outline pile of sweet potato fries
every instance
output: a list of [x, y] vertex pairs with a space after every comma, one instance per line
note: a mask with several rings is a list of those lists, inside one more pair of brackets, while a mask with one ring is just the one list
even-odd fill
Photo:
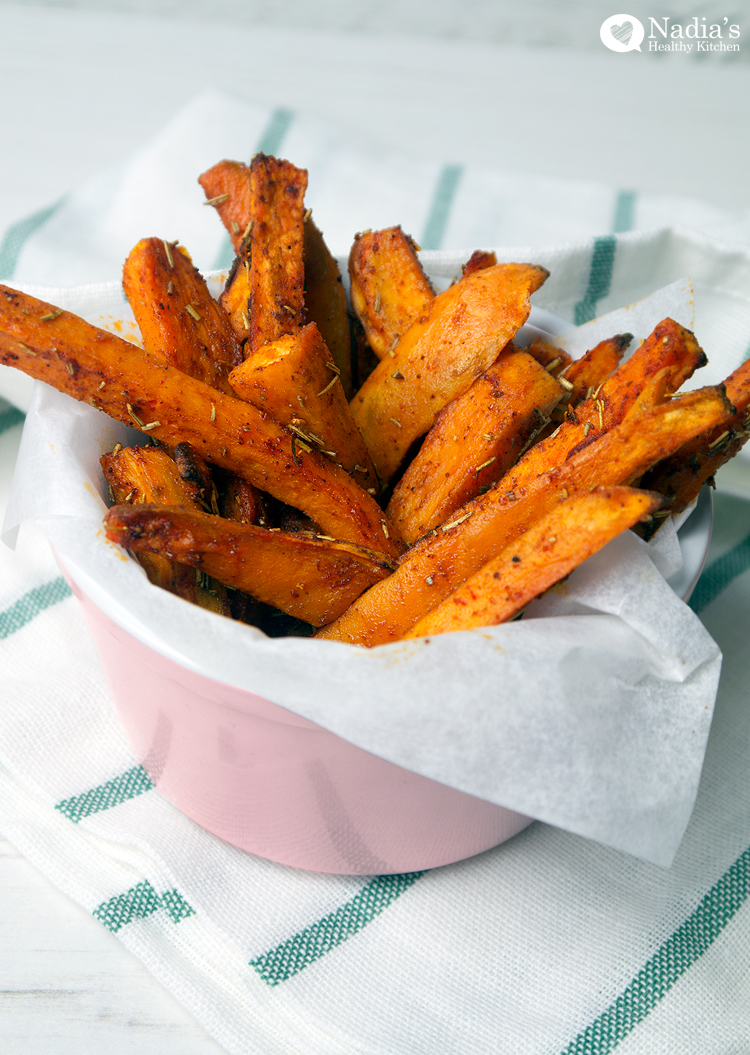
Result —
[[49, 304], [0, 285], [0, 359], [146, 433], [143, 446], [116, 448], [101, 459], [114, 504], [105, 517], [106, 536], [138, 555], [151, 581], [196, 604], [271, 629], [269, 613], [290, 616], [278, 633], [318, 627], [318, 637], [364, 645], [503, 623], [627, 527], [650, 535], [668, 515], [682, 510], [748, 438], [750, 364], [744, 364], [722, 384], [678, 395], [679, 388], [707, 359], [691, 333], [668, 318], [622, 363], [631, 336], [614, 334], [576, 361], [543, 340], [521, 350], [512, 340], [529, 316], [531, 295], [547, 278], [545, 269], [527, 263], [497, 264], [494, 254], [477, 251], [448, 290], [436, 294], [421, 268], [415, 244], [398, 228], [356, 235], [349, 262], [352, 315], [338, 269], [304, 203], [308, 174], [286, 161], [258, 154], [250, 166], [223, 160], [198, 180], [230, 233], [237, 256], [218, 302], [182, 246], [155, 237], [139, 241], [124, 265], [123, 285], [142, 335], [143, 349]]

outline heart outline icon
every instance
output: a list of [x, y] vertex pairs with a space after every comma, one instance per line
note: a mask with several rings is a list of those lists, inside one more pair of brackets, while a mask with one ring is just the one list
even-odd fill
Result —
[[610, 27], [610, 32], [613, 38], [623, 45], [627, 45], [631, 38], [633, 31], [633, 23], [629, 21], [626, 21], [621, 24], [615, 24]]

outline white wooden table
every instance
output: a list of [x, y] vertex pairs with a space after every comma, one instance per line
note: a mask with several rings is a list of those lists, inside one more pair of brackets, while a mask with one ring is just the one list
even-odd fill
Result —
[[[748, 119], [750, 71], [650, 61], [644, 56], [486, 47], [481, 44], [252, 30], [225, 25], [3, 4], [0, 8], [0, 90], [4, 99], [0, 175], [0, 228], [55, 199], [93, 171], [120, 160], [177, 111], [189, 96], [210, 85], [262, 103], [307, 110], [396, 148], [438, 158], [576, 178], [596, 179], [637, 190], [702, 197], [729, 210], [750, 208]], [[116, 939], [46, 882], [0, 837], [0, 1049], [6, 1055], [148, 1052], [152, 1055], [209, 1055], [220, 1050]], [[20, 429], [0, 436], [0, 500], [4, 500]]]

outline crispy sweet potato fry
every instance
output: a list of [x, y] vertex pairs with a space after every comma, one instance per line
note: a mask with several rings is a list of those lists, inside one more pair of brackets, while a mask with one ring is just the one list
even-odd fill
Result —
[[555, 376], [559, 375], [562, 371], [571, 366], [573, 359], [567, 352], [540, 338], [535, 338], [527, 348], [528, 353], [534, 357], [542, 366]]
[[370, 457], [351, 415], [335, 365], [315, 323], [310, 323], [297, 333], [267, 344], [231, 373], [230, 382], [238, 397], [251, 402], [294, 431], [302, 442], [320, 450], [337, 464], [356, 476], [359, 483], [373, 494], [377, 492], [378, 483]]
[[689, 393], [658, 405], [636, 418], [632, 416], [574, 454], [566, 463], [534, 477], [518, 494], [507, 493], [500, 485], [463, 506], [449, 523], [423, 537], [402, 557], [397, 572], [362, 595], [338, 621], [320, 632], [319, 637], [370, 646], [396, 640], [454, 589], [572, 491], [630, 483], [658, 461], [674, 452], [680, 445], [706, 429], [724, 422], [733, 412], [722, 385]]
[[530, 449], [499, 483], [500, 488], [515, 494], [540, 472], [563, 463], [580, 444], [593, 441], [607, 429], [619, 423], [635, 408], [640, 414], [676, 390], [695, 369], [705, 363], [705, 355], [692, 334], [671, 319], [664, 319], [630, 359], [621, 365], [590, 397], [568, 412], [568, 418], [548, 438], [541, 440]]
[[262, 524], [264, 520], [264, 509], [262, 497], [252, 485], [235, 474], [226, 474], [227, 478], [217, 495], [216, 508], [212, 508], [212, 512], [217, 512], [224, 518], [246, 524]]
[[534, 442], [539, 443], [548, 439], [563, 422], [571, 419], [571, 409], [575, 408], [588, 396], [601, 387], [619, 365], [625, 350], [632, 338], [630, 334], [622, 334], [604, 340], [577, 360], [571, 361], [564, 366], [553, 370], [554, 374], [567, 391], [551, 414], [549, 423], [535, 438]]
[[144, 352], [123, 340], [53, 306], [0, 285], [0, 362], [16, 367], [170, 445], [188, 441], [207, 460], [233, 472], [290, 505], [303, 511], [334, 536], [394, 556], [398, 548], [385, 516], [371, 497], [344, 471], [316, 452], [296, 449], [294, 435], [247, 402], [225, 396], [176, 369], [160, 357]]
[[568, 404], [574, 407], [584, 399], [590, 389], [596, 389], [610, 377], [618, 367], [624, 354], [632, 339], [632, 335], [626, 333], [605, 339], [561, 371], [561, 375], [567, 383], [573, 386], [569, 393]]
[[529, 295], [542, 284], [548, 273], [542, 268], [524, 264], [502, 264], [475, 272], [434, 298], [427, 313], [408, 330], [395, 349], [393, 358], [386, 356], [351, 401], [353, 416], [371, 456], [381, 482], [386, 483], [397, 470], [412, 442], [431, 428], [439, 411], [467, 390], [479, 374], [488, 369], [528, 316], [530, 310]]
[[352, 306], [363, 327], [371, 348], [380, 360], [392, 352], [398, 341], [414, 322], [423, 316], [434, 297], [434, 293], [417, 257], [413, 241], [398, 226], [379, 231], [357, 234], [350, 252], [349, 263]]
[[310, 214], [306, 212], [304, 222], [304, 235], [303, 248], [305, 287], [305, 311], [307, 320], [316, 323], [323, 339], [338, 370], [345, 396], [349, 400], [353, 394], [351, 337], [346, 295], [338, 265]]
[[230, 270], [224, 289], [219, 298], [219, 302], [229, 318], [230, 324], [239, 343], [244, 346], [250, 329], [250, 246], [248, 240], [241, 245]]
[[173, 560], [192, 565], [229, 586], [237, 588], [287, 613], [320, 627], [342, 613], [363, 590], [388, 574], [393, 566], [382, 555], [349, 543], [298, 534], [290, 534], [235, 522], [195, 511], [158, 505], [137, 506], [119, 505], [109, 510], [104, 521], [107, 538], [133, 551], [159, 554]]
[[123, 271], [123, 287], [140, 329], [145, 349], [163, 356], [174, 366], [221, 391], [232, 394], [227, 378], [230, 371], [242, 362], [242, 351], [225, 313], [211, 296], [204, 280], [189, 258], [174, 245], [157, 238], [144, 238], [136, 245], [127, 258]]
[[670, 318], [666, 318], [656, 326], [653, 332], [633, 354], [605, 382], [598, 397], [602, 404], [605, 427], [622, 420], [634, 409], [640, 411], [656, 404], [676, 392], [695, 371], [706, 364], [707, 357], [691, 332]]
[[505, 548], [415, 624], [405, 637], [411, 638], [500, 624], [510, 619], [535, 597], [551, 587], [617, 535], [653, 512], [661, 503], [661, 496], [625, 487], [598, 488], [593, 492], [578, 492], [565, 499]]
[[696, 499], [702, 486], [711, 480], [721, 467], [741, 450], [750, 435], [750, 360], [746, 360], [724, 381], [727, 397], [735, 408], [735, 413], [723, 423], [710, 429], [686, 443], [670, 457], [654, 466], [643, 478], [642, 485], [665, 495], [665, 505], [650, 524], [645, 526], [644, 535], [649, 538], [661, 524], [666, 515], [679, 513]]
[[305, 320], [303, 240], [304, 196], [307, 185], [307, 172], [282, 160], [256, 153], [251, 165], [250, 207], [249, 304], [249, 327], [245, 350], [246, 357], [264, 344], [300, 329]]
[[495, 252], [489, 251], [476, 250], [462, 268], [462, 277], [466, 277], [476, 271], [496, 265], [498, 261]]
[[202, 174], [198, 180], [206, 195], [206, 205], [214, 205], [230, 236], [235, 252], [238, 251], [248, 224], [250, 208], [250, 168], [243, 163], [227, 160], [223, 160]]
[[[166, 452], [154, 447], [139, 447], [123, 448], [118, 446], [113, 452], [103, 455], [100, 461], [106, 479], [116, 502], [137, 505], [157, 502], [166, 506], [180, 506], [198, 510], [200, 497], [198, 488], [182, 478], [175, 463]], [[174, 562], [162, 555], [143, 553], [139, 559], [151, 582], [191, 602], [223, 615], [229, 615], [229, 608], [224, 587], [207, 581], [202, 575], [199, 583], [194, 569]]]
[[489, 370], [480, 375], [468, 391], [444, 408], [394, 491], [388, 507], [388, 514], [404, 540], [409, 543], [446, 520], [458, 508], [499, 479], [515, 462], [527, 442], [563, 395], [564, 389], [531, 355], [517, 349], [510, 343]]
[[[228, 380], [229, 371], [243, 362], [242, 348], [223, 309], [211, 296], [203, 278], [185, 254], [160, 239], [142, 239], [130, 253], [123, 270], [123, 285], [141, 332], [146, 350], [165, 356], [169, 362], [191, 376], [229, 395], [235, 394]], [[252, 485], [246, 481], [237, 481], [234, 492], [245, 492], [245, 510], [256, 498], [251, 494]], [[206, 499], [216, 501], [207, 468], [203, 464], [208, 485]], [[182, 451], [182, 463], [187, 464], [188, 452]]]
[[[210, 509], [213, 501], [215, 490], [208, 465], [188, 443], [179, 443], [173, 448], [171, 455], [180, 477], [195, 493], [198, 500], [203, 508]], [[155, 496], [145, 500], [150, 502], [158, 501], [164, 504], [173, 504]]]
[[174, 460], [163, 450], [154, 446], [124, 448], [119, 443], [112, 452], [105, 453], [100, 459], [105, 478], [117, 502], [129, 504], [157, 503], [164, 505], [184, 506], [197, 509], [201, 506], [200, 488], [182, 478]]

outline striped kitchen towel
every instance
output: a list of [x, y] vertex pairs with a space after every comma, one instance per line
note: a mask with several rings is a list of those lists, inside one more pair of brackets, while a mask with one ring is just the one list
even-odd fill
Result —
[[[725, 654], [719, 697], [695, 813], [674, 865], [668, 871], [538, 823], [505, 845], [465, 862], [422, 873], [369, 878], [313, 875], [251, 857], [208, 835], [164, 800], [128, 750], [81, 616], [37, 529], [26, 524], [16, 553], [0, 548], [0, 652], [4, 686], [0, 704], [0, 830], [39, 868], [130, 948], [229, 1052], [407, 1055], [668, 1053], [745, 1051], [750, 1046], [750, 795], [746, 774], [750, 750], [746, 627], [750, 621], [750, 514], [744, 464], [717, 498], [713, 549], [691, 604]], [[750, 250], [717, 242], [709, 228], [725, 221], [682, 203], [663, 203], [663, 211], [622, 191], [438, 166], [365, 148], [312, 121], [211, 96], [201, 98], [126, 166], [93, 179], [77, 193], [7, 231], [0, 244], [2, 276], [22, 284], [97, 283], [117, 276], [126, 251], [145, 233], [180, 239], [205, 269], [225, 262], [226, 244], [216, 219], [193, 186], [195, 174], [223, 155], [247, 159], [257, 149], [277, 151], [310, 168], [311, 204], [336, 253], [345, 254], [354, 229], [400, 223], [430, 248], [508, 246], [499, 255], [539, 260], [554, 272], [538, 302], [579, 323], [690, 273], [696, 286], [696, 333], [711, 355], [712, 380], [725, 375], [750, 352]], [[22, 414], [6, 403], [0, 406], [0, 483], [5, 497]]]

